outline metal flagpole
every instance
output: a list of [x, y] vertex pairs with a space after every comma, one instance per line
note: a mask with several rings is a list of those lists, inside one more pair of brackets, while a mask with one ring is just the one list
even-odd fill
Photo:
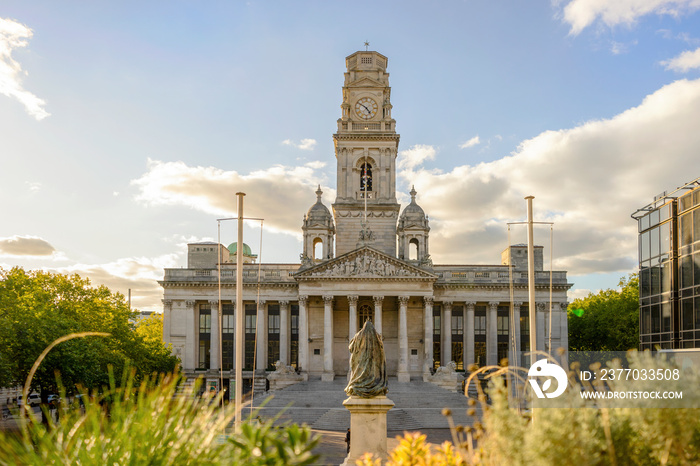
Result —
[[243, 386], [242, 372], [244, 356], [244, 336], [243, 331], [244, 321], [243, 298], [242, 294], [243, 288], [243, 276], [242, 272], [243, 264], [243, 199], [245, 193], [237, 192], [238, 200], [237, 216], [238, 220], [237, 247], [236, 289], [235, 328], [235, 344], [236, 348], [235, 355], [235, 413], [234, 424], [236, 433], [240, 433], [242, 424], [242, 384]]
[[528, 280], [529, 310], [529, 319], [530, 333], [529, 337], [530, 341], [530, 365], [535, 362], [535, 352], [537, 349], [537, 341], [535, 289], [534, 244], [533, 211], [532, 201], [535, 196], [527, 196], [527, 219], [528, 231], [527, 235], [528, 241], [527, 245], [528, 261]]

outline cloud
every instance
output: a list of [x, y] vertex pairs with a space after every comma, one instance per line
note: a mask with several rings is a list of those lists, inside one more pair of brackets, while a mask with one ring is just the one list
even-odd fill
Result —
[[290, 139], [287, 139], [281, 142], [284, 145], [288, 145], [297, 148], [301, 150], [312, 150], [318, 142], [314, 139], [301, 139], [301, 143], [296, 143]]
[[665, 66], [667, 70], [672, 70], [678, 72], [686, 72], [692, 69], [700, 68], [700, 48], [693, 51], [685, 51], [676, 57], [671, 59], [660, 62], [660, 64]]
[[172, 268], [178, 265], [179, 254], [169, 254], [153, 258], [139, 257], [122, 258], [110, 263], [100, 264], [77, 264], [65, 267], [47, 269], [48, 271], [65, 274], [78, 274], [83, 277], [88, 277], [93, 285], [104, 285], [114, 292], [120, 292], [127, 296], [130, 289], [132, 297], [132, 308], [141, 310], [162, 312], [161, 300], [163, 296], [163, 291], [157, 281], [164, 278], [164, 268]]
[[397, 163], [397, 167], [400, 169], [410, 170], [428, 160], [434, 160], [437, 152], [435, 148], [429, 145], [415, 145], [409, 149], [400, 152]]
[[41, 120], [51, 115], [43, 108], [46, 102], [23, 88], [21, 83], [20, 76], [23, 72], [21, 66], [12, 57], [13, 50], [18, 48], [25, 47], [33, 34], [29, 28], [14, 20], [0, 18], [0, 93], [17, 100], [24, 105], [27, 112], [37, 120]]
[[479, 144], [480, 144], [480, 139], [478, 135], [477, 135], [460, 145], [460, 149], [465, 149], [473, 147]]
[[52, 256], [56, 254], [56, 249], [48, 242], [42, 238], [29, 236], [12, 236], [14, 237], [0, 238], [0, 255], [19, 256]]
[[[292, 167], [277, 165], [264, 170], [255, 171], [245, 175], [212, 167], [191, 167], [182, 162], [164, 162], [149, 160], [147, 173], [132, 182], [140, 191], [136, 199], [143, 204], [152, 206], [163, 205], [174, 205], [185, 206], [215, 215], [232, 214], [237, 210], [235, 192], [246, 192], [245, 205], [246, 216], [265, 218], [265, 228], [299, 236], [301, 232], [302, 215], [316, 200], [315, 192], [319, 184], [323, 186], [325, 177], [317, 171], [324, 165], [314, 161], [302, 166]], [[335, 197], [335, 190], [323, 188], [326, 201]]]
[[[431, 253], [436, 263], [493, 263], [498, 260], [498, 253], [508, 245], [507, 222], [524, 222], [526, 215], [525, 195], [534, 195], [535, 220], [554, 222], [554, 268], [579, 275], [595, 272], [631, 271], [637, 264], [637, 227], [629, 214], [652, 201], [653, 194], [681, 185], [698, 175], [688, 171], [690, 167], [697, 167], [697, 155], [700, 150], [700, 133], [694, 128], [700, 119], [700, 80], [679, 80], [660, 89], [645, 98], [641, 104], [609, 119], [590, 121], [570, 129], [547, 131], [521, 143], [512, 155], [491, 162], [459, 166], [449, 171], [427, 170], [415, 163], [398, 175], [418, 191], [417, 201], [431, 218]], [[537, 243], [545, 246], [545, 260], [549, 262], [549, 228], [541, 225], [535, 232]], [[511, 243], [525, 242], [525, 228], [515, 225], [512, 229]]]
[[628, 43], [624, 43], [615, 41], [611, 41], [611, 53], [614, 55], [618, 55], [627, 53], [629, 51], [629, 47], [632, 46], [637, 45], [638, 42], [636, 40]]
[[570, 34], [577, 35], [584, 29], [599, 20], [609, 27], [620, 25], [632, 25], [638, 18], [649, 14], [666, 15], [677, 17], [690, 13], [700, 8], [700, 0], [616, 0], [612, 1], [600, 0], [573, 0], [564, 6], [563, 20], [571, 26]]

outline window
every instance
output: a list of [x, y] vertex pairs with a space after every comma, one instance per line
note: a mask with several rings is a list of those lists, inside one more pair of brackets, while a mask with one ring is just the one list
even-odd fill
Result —
[[363, 163], [361, 167], [360, 182], [360, 191], [372, 191], [372, 168], [371, 164], [367, 163]]
[[234, 362], [234, 308], [233, 304], [223, 304], [222, 309], [222, 370], [232, 370]]
[[508, 316], [504, 316], [500, 315], [498, 316], [497, 317], [497, 334], [500, 335], [508, 335], [509, 323], [509, 321]]
[[319, 260], [323, 259], [323, 240], [320, 238], [315, 238], [313, 241], [313, 255], [314, 259]]
[[409, 260], [418, 260], [418, 256], [419, 244], [418, 240], [414, 238], [409, 241]]
[[485, 335], [486, 333], [486, 316], [484, 315], [475, 315], [475, 335]]
[[361, 57], [361, 64], [372, 64], [372, 57]]
[[451, 320], [451, 327], [452, 331], [451, 340], [452, 350], [451, 348], [452, 360], [457, 364], [457, 370], [464, 370], [463, 357], [463, 312], [461, 306], [455, 306], [453, 309], [453, 314]]
[[357, 328], [362, 328], [367, 320], [372, 320], [372, 308], [368, 303], [360, 305], [358, 314], [359, 318], [359, 327]]
[[280, 308], [279, 304], [270, 304], [268, 307], [268, 348], [267, 363], [268, 369], [273, 368], [275, 364], [280, 358]]
[[244, 366], [245, 370], [254, 370], [255, 352], [255, 341], [256, 319], [256, 303], [245, 304], [245, 339]]
[[207, 305], [200, 305], [199, 312], [199, 342], [198, 365], [198, 369], [209, 369], [210, 365], [211, 327], [211, 308]]
[[436, 369], [440, 367], [442, 357], [441, 350], [441, 305], [434, 305], [433, 308], [433, 368]]
[[291, 304], [290, 307], [290, 344], [290, 365], [296, 369], [298, 369], [298, 359], [299, 337], [299, 304]]

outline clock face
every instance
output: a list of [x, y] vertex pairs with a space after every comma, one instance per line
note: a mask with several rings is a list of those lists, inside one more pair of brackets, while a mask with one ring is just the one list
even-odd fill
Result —
[[359, 99], [355, 105], [355, 112], [360, 118], [368, 120], [372, 118], [376, 115], [378, 110], [378, 106], [376, 102], [372, 99], [368, 97], [364, 97]]

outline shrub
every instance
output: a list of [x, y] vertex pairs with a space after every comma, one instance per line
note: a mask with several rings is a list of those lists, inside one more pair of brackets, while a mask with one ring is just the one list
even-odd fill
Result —
[[25, 464], [36, 465], [53, 464], [114, 465], [239, 464], [262, 465], [309, 465], [319, 459], [311, 452], [318, 442], [307, 427], [291, 425], [280, 428], [273, 427], [271, 420], [261, 424], [256, 421], [243, 423], [240, 433], [233, 433], [234, 406], [219, 407], [219, 398], [195, 398], [196, 387], [178, 395], [177, 391], [178, 379], [172, 375], [143, 381], [138, 388], [133, 386], [133, 376], [123, 379], [120, 389], [116, 387], [112, 377], [112, 386], [101, 395], [94, 394], [86, 403], [84, 409], [61, 402], [59, 423], [50, 422], [47, 427], [36, 421], [24, 423], [21, 436], [0, 433], [0, 464]]

